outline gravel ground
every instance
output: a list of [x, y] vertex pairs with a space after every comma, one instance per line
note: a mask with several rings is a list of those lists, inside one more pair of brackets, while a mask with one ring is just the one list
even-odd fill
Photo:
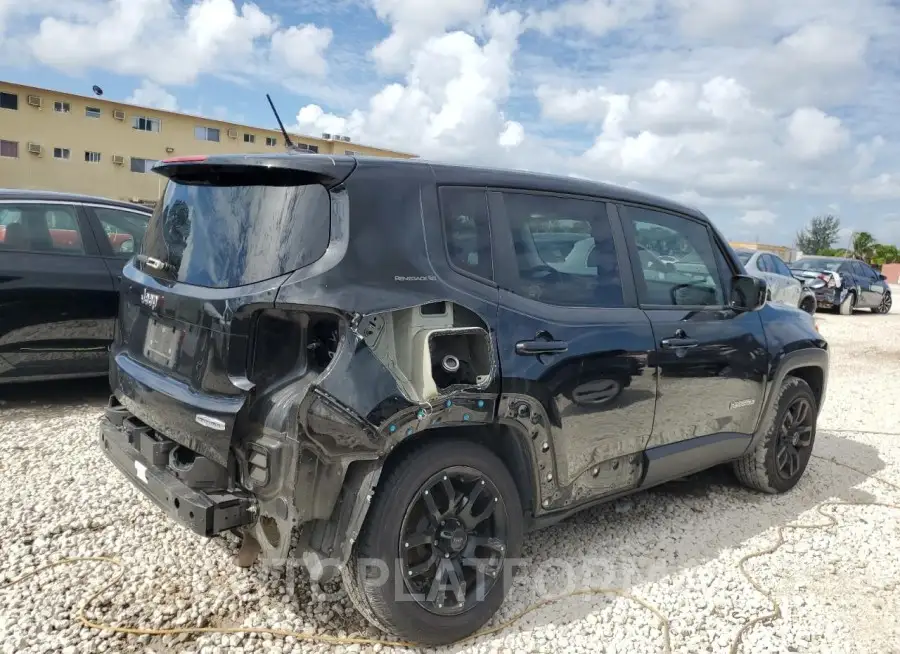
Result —
[[[771, 604], [737, 569], [741, 558], [775, 544], [781, 525], [827, 523], [817, 508], [827, 501], [900, 503], [900, 492], [827, 459], [832, 458], [900, 485], [900, 374], [900, 313], [880, 317], [861, 311], [851, 318], [822, 314], [816, 318], [833, 352], [827, 402], [819, 422], [816, 455], [797, 489], [781, 497], [762, 496], [740, 488], [725, 471], [713, 471], [592, 510], [527, 538], [524, 555], [533, 559], [532, 575], [519, 575], [496, 621], [505, 621], [536, 601], [584, 586], [618, 587], [656, 607], [668, 622], [672, 652], [726, 652], [740, 626], [771, 611]], [[379, 637], [350, 607], [337, 585], [313, 592], [307, 580], [260, 569], [240, 570], [230, 561], [238, 543], [230, 539], [204, 540], [173, 524], [123, 480], [95, 449], [95, 424], [105, 399], [103, 383], [45, 387], [36, 401], [20, 389], [2, 393], [0, 403], [0, 531], [0, 584], [63, 557], [116, 556], [125, 565], [123, 582], [102, 595], [90, 612], [97, 621], [147, 626], [266, 626], [331, 635]], [[783, 530], [786, 544], [775, 552], [747, 561], [746, 568], [762, 587], [774, 592], [783, 617], [748, 629], [741, 652], [900, 652], [900, 524], [897, 510], [878, 506], [828, 506], [821, 511], [835, 516], [839, 526], [816, 530]], [[391, 651], [389, 647], [365, 645], [334, 646], [259, 635], [126, 636], [84, 628], [73, 618], [83, 598], [111, 579], [116, 570], [108, 563], [79, 563], [44, 571], [21, 584], [0, 590], [0, 652], [237, 652]], [[661, 618], [631, 599], [605, 596], [573, 596], [535, 611], [508, 629], [439, 652], [665, 652], [666, 643]], [[561, 570], [563, 561], [576, 569], [569, 581]]]

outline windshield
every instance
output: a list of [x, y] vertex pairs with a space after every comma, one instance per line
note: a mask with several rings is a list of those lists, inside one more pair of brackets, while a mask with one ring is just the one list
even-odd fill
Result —
[[181, 282], [204, 287], [232, 287], [263, 281], [313, 263], [325, 253], [330, 237], [330, 198], [327, 190], [319, 184], [270, 186], [256, 184], [217, 186], [170, 181], [148, 227], [142, 254], [169, 263], [170, 269], [162, 275]]
[[839, 260], [804, 258], [793, 263], [791, 267], [795, 269], [806, 270], [816, 270], [837, 271], [840, 266], [843, 262]]
[[739, 260], [743, 265], [747, 264], [754, 253], [752, 252], [736, 251], [736, 255]]

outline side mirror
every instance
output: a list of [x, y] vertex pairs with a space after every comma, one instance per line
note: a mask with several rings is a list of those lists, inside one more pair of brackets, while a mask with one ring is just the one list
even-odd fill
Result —
[[730, 307], [737, 311], [754, 311], [763, 307], [766, 303], [768, 292], [767, 285], [764, 279], [746, 275], [735, 275], [732, 280]]
[[880, 281], [887, 281], [887, 277], [883, 274], [878, 274]]

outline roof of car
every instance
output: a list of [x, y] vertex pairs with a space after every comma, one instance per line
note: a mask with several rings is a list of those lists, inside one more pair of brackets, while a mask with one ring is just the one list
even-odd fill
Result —
[[265, 154], [231, 154], [179, 158], [159, 162], [153, 171], [168, 175], [172, 168], [197, 164], [259, 166], [334, 172], [337, 177], [342, 170], [349, 174], [357, 164], [372, 169], [380, 169], [387, 175], [407, 176], [416, 172], [429, 171], [438, 184], [457, 185], [469, 185], [589, 195], [629, 203], [644, 204], [685, 214], [707, 221], [707, 217], [698, 210], [665, 198], [622, 186], [570, 176], [438, 162], [421, 159], [397, 159], [384, 157], [290, 153]]
[[804, 256], [798, 259], [797, 258], [797, 262], [808, 260], [825, 260], [847, 262], [855, 261], [856, 260], [848, 257], [843, 257], [820, 255], [811, 255], [809, 256]]
[[32, 200], [42, 200], [58, 202], [75, 202], [101, 204], [135, 210], [143, 211], [148, 213], [153, 212], [151, 208], [139, 204], [110, 199], [104, 197], [81, 194], [65, 193], [46, 190], [14, 189], [0, 188], [0, 201]]

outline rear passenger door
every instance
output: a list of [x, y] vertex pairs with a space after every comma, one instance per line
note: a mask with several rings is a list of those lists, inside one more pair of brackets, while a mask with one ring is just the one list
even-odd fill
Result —
[[[706, 223], [692, 217], [637, 205], [618, 205], [631, 258], [638, 301], [651, 322], [657, 354], [658, 392], [655, 420], [648, 453], [652, 461], [678, 452], [680, 457], [690, 449], [690, 461], [699, 469], [717, 462], [724, 453], [739, 453], [745, 448], [754, 429], [763, 395], [768, 359], [761, 319], [758, 312], [737, 312], [729, 308], [731, 279], [737, 272], [724, 254], [723, 247]], [[646, 276], [639, 265], [638, 246], [654, 249], [659, 256], [679, 251], [696, 264], [692, 280], [685, 281], [682, 275]], [[657, 466], [663, 476], [666, 468]]]
[[852, 266], [857, 285], [860, 290], [860, 296], [858, 299], [858, 306], [868, 308], [878, 306], [881, 301], [881, 291], [878, 277], [868, 266], [863, 263], [858, 261], [853, 261]]
[[[656, 382], [647, 360], [654, 351], [654, 340], [648, 317], [637, 307], [620, 227], [610, 221], [607, 202], [588, 198], [519, 191], [498, 191], [489, 193], [495, 260], [495, 276], [499, 289], [498, 338], [502, 376], [500, 420], [518, 424], [533, 448], [538, 464], [540, 505], [536, 511], [568, 508], [601, 495], [636, 487], [643, 469], [640, 456], [653, 428]], [[555, 251], [551, 260], [544, 259], [548, 250], [537, 245], [550, 234], [565, 235], [556, 242], [571, 241], [573, 257]]]
[[90, 219], [93, 232], [98, 243], [100, 253], [106, 263], [113, 280], [115, 290], [118, 291], [122, 270], [126, 262], [136, 253], [140, 252], [149, 221], [149, 214], [123, 208], [95, 205], [84, 205]]
[[775, 275], [779, 278], [779, 282], [782, 286], [782, 292], [783, 302], [788, 306], [798, 307], [799, 303], [802, 285], [793, 275], [788, 267], [782, 259], [776, 255], [770, 255]]
[[5, 227], [0, 249], [0, 378], [71, 376], [101, 374], [107, 370], [107, 347], [111, 340], [114, 311], [110, 314], [109, 299], [113, 292], [111, 280], [85, 216], [75, 204], [25, 201], [0, 202], [0, 220]]

